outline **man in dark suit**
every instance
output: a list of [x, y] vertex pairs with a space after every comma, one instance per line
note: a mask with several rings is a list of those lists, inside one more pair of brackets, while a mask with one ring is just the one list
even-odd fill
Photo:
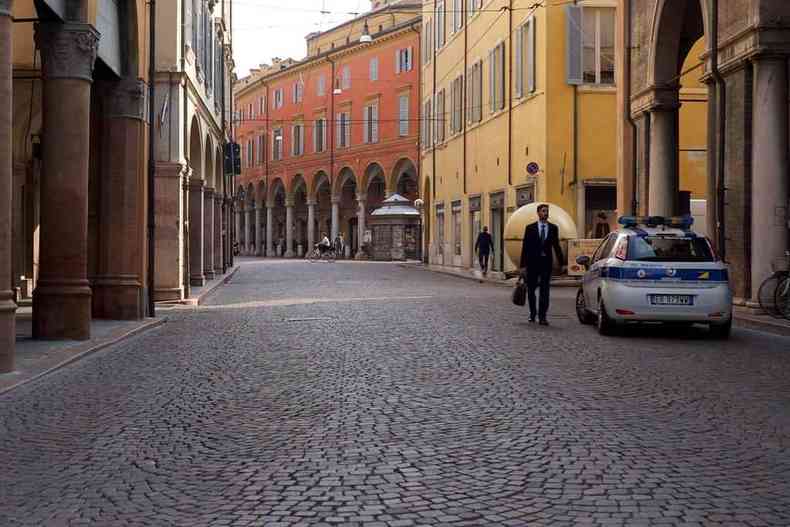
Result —
[[537, 314], [541, 325], [548, 325], [547, 316], [549, 305], [550, 282], [553, 266], [553, 258], [552, 249], [556, 254], [560, 263], [565, 262], [559, 242], [559, 228], [548, 221], [549, 213], [549, 206], [545, 204], [540, 204], [537, 209], [539, 221], [531, 224], [526, 227], [523, 241], [520, 265], [522, 276], [526, 273], [526, 277], [530, 312], [530, 322], [534, 322], [536, 318], [536, 298], [535, 291], [539, 286], [540, 290], [539, 306]]
[[487, 275], [489, 257], [494, 248], [492, 237], [488, 231], [488, 227], [484, 226], [477, 238], [475, 245], [475, 250], [478, 254], [480, 267], [482, 271], [483, 276]]

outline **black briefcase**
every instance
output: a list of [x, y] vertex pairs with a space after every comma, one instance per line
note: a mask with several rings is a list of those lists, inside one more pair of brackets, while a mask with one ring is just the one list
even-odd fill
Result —
[[525, 282], [523, 277], [519, 277], [513, 292], [512, 295], [512, 300], [515, 305], [520, 306], [524, 306], [526, 303], [527, 290]]

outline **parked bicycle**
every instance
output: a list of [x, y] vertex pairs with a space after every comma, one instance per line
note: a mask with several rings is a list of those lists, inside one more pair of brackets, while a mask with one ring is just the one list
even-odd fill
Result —
[[765, 312], [776, 318], [784, 318], [790, 320], [790, 251], [785, 253], [785, 259], [784, 268], [777, 269], [774, 266], [774, 272], [762, 283], [758, 292], [758, 298], [760, 306]]

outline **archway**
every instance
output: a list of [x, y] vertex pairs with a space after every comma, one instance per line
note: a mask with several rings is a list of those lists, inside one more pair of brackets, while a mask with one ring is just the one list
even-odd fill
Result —
[[412, 202], [417, 198], [419, 193], [418, 176], [417, 170], [413, 162], [407, 158], [402, 158], [394, 166], [391, 177], [392, 187], [393, 191], [401, 195]]
[[339, 173], [336, 182], [334, 199], [338, 202], [337, 222], [332, 221], [332, 240], [339, 235], [344, 239], [345, 245], [349, 247], [351, 257], [355, 256], [359, 248], [359, 205], [357, 199], [357, 183], [355, 173], [348, 167], [344, 167]]
[[386, 177], [382, 168], [378, 163], [372, 163], [366, 168], [365, 175], [365, 182], [366, 206], [369, 211], [379, 207], [386, 197]]
[[325, 234], [329, 238], [332, 233], [332, 192], [329, 178], [325, 172], [319, 171], [314, 177], [313, 189], [316, 210], [314, 216], [314, 238], [313, 243], [321, 239]]
[[271, 254], [278, 257], [284, 257], [286, 253], [286, 189], [282, 179], [278, 177], [270, 184], [267, 201], [268, 205], [271, 210], [271, 215], [272, 223], [270, 228], [267, 224], [267, 233], [271, 232], [270, 240], [266, 243], [272, 246], [267, 248], [267, 256], [271, 247]]
[[207, 136], [205, 144], [205, 151], [204, 169], [205, 175], [204, 198], [203, 235], [204, 257], [204, 274], [206, 279], [210, 280], [214, 278], [214, 247], [215, 249], [214, 210], [215, 176], [214, 147], [210, 136]]
[[265, 256], [268, 239], [267, 227], [268, 217], [268, 210], [266, 206], [267, 194], [266, 181], [260, 180], [256, 187], [255, 212], [255, 221], [256, 238], [257, 242], [255, 252], [256, 256]]
[[291, 203], [293, 207], [292, 218], [292, 224], [286, 227], [292, 232], [292, 238], [289, 250], [297, 257], [302, 257], [308, 246], [307, 234], [308, 217], [307, 194], [307, 185], [302, 175], [298, 174], [291, 179]]
[[204, 218], [204, 190], [205, 184], [203, 171], [205, 159], [203, 151], [203, 135], [198, 118], [194, 116], [190, 129], [190, 147], [188, 155], [189, 166], [191, 171], [189, 182], [188, 202], [189, 220], [187, 225], [189, 242], [188, 247], [189, 277], [190, 285], [199, 287], [205, 285], [204, 264], [203, 226]]

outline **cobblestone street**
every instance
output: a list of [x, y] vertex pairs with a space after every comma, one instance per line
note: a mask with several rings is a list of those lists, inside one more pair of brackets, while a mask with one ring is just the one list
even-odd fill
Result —
[[0, 397], [0, 526], [121, 525], [289, 525], [441, 526], [612, 525], [790, 525], [790, 339], [736, 328], [729, 342], [709, 341], [706, 329], [639, 329], [609, 339], [578, 323], [573, 312], [574, 288], [555, 289], [549, 327], [527, 324], [527, 311], [511, 305], [509, 289], [387, 264], [242, 260], [240, 271], [200, 307], [168, 310], [168, 323]]

